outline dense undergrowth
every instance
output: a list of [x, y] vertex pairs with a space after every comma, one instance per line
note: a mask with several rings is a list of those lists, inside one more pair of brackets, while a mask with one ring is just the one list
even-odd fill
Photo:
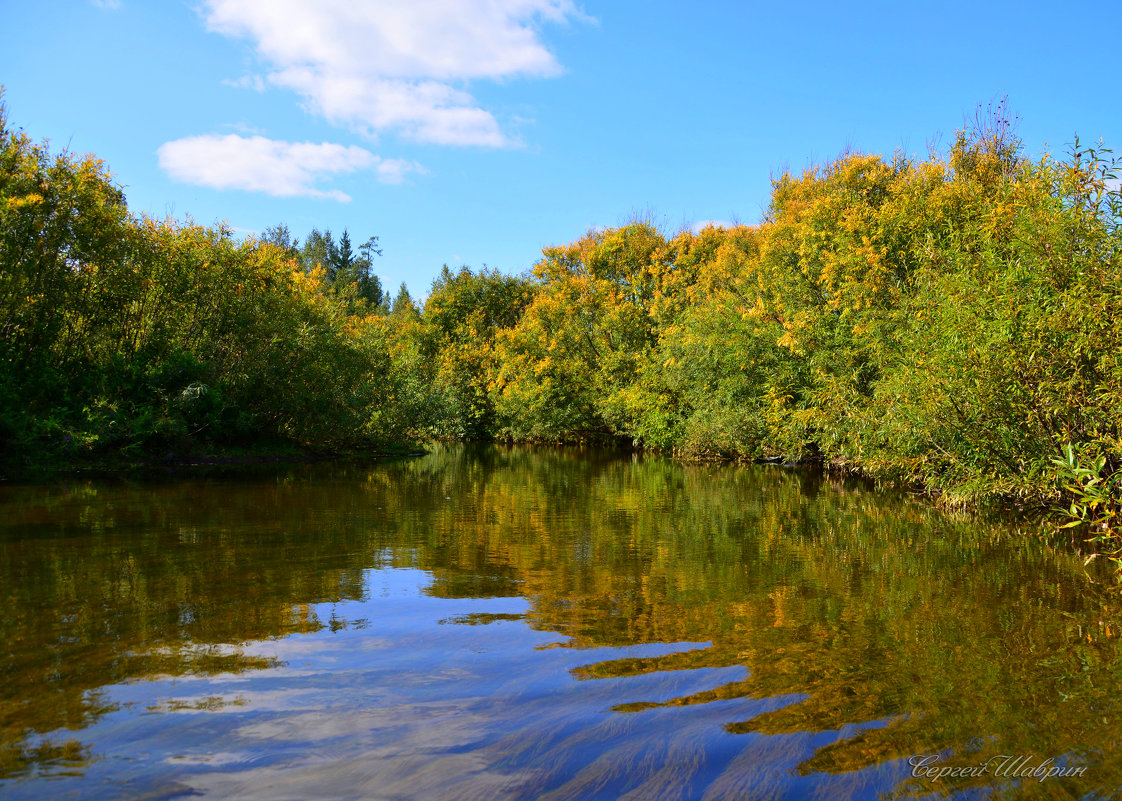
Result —
[[422, 307], [403, 293], [395, 303], [371, 302], [370, 288], [303, 263], [275, 241], [235, 240], [229, 231], [133, 216], [104, 166], [94, 159], [52, 155], [4, 123], [0, 193], [0, 442], [9, 461], [215, 448], [269, 442], [330, 447], [381, 447], [427, 437], [545, 441], [615, 441], [690, 457], [816, 460], [892, 482], [921, 486], [957, 503], [1002, 498], [1039, 506], [1063, 500], [1071, 521], [1089, 525], [1107, 542], [1116, 539], [1122, 481], [1122, 256], [1122, 201], [1109, 152], [1075, 144], [1066, 158], [1025, 157], [999, 109], [927, 160], [850, 153], [829, 164], [775, 179], [770, 207], [760, 224], [666, 234], [645, 220], [589, 233], [569, 245], [545, 248], [542, 259], [524, 276], [445, 268]]
[[331, 287], [321, 269], [306, 272], [279, 246], [235, 239], [229, 230], [134, 216], [102, 163], [91, 157], [53, 156], [0, 118], [0, 446], [8, 463], [55, 462], [101, 456], [130, 459], [175, 450], [202, 452], [253, 445], [282, 450], [298, 445], [388, 444], [404, 440], [408, 423], [399, 413], [385, 316], [372, 313], [354, 285]]

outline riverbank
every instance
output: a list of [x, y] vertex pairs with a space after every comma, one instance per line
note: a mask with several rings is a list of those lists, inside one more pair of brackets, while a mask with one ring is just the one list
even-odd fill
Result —
[[91, 157], [52, 156], [1, 121], [4, 163], [14, 165], [0, 199], [0, 453], [27, 463], [131, 462], [156, 465], [188, 458], [244, 458], [224, 451], [250, 444], [248, 458], [276, 458], [262, 444], [286, 441], [311, 454], [353, 447], [383, 452], [416, 440], [609, 441], [695, 458], [821, 463], [889, 485], [920, 488], [950, 507], [1013, 503], [1025, 509], [1062, 506], [1070, 523], [1111, 549], [1122, 545], [1122, 226], [1116, 164], [1105, 150], [1075, 146], [1066, 158], [1028, 158], [1011, 132], [991, 119], [959, 133], [946, 152], [923, 159], [855, 153], [774, 181], [771, 204], [759, 223], [667, 232], [646, 220], [591, 231], [569, 244], [547, 247], [533, 269], [520, 275], [444, 267], [421, 306], [404, 292], [389, 306], [369, 301], [354, 276], [351, 250], [316, 232], [324, 260], [296, 248], [283, 225], [267, 237], [236, 239], [230, 229], [134, 216], [104, 165]]
[[386, 458], [423, 456], [427, 451], [418, 443], [406, 443], [396, 447], [371, 445], [328, 448], [280, 442], [249, 447], [185, 448], [158, 453], [104, 454], [88, 454], [79, 456], [47, 458], [41, 453], [37, 459], [0, 461], [0, 481], [41, 481], [77, 475], [102, 475], [147, 473], [164, 473], [210, 467], [233, 468], [280, 464], [347, 462], [361, 462]]

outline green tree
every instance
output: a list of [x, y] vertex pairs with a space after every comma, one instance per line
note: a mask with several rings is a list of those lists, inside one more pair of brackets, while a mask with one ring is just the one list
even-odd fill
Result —
[[313, 231], [293, 262], [296, 245], [284, 225], [269, 229], [261, 241], [236, 239], [226, 225], [213, 228], [133, 216], [105, 167], [93, 157], [56, 156], [8, 127], [6, 109], [0, 102], [0, 450], [5, 457], [66, 456], [112, 453], [128, 456], [270, 440], [301, 443], [384, 442], [411, 426], [411, 409], [384, 388], [392, 384], [393, 357], [380, 317], [355, 314], [347, 293], [330, 291], [320, 266], [335, 249], [330, 232]]
[[496, 416], [490, 386], [496, 366], [494, 343], [497, 332], [516, 326], [534, 291], [528, 278], [508, 276], [485, 268], [476, 273], [464, 266], [455, 274], [445, 264], [425, 303], [423, 314], [431, 357], [434, 361], [434, 381], [441, 400], [440, 419], [436, 422], [437, 432], [444, 436], [478, 439], [492, 438], [497, 433]]
[[293, 238], [287, 225], [280, 224], [265, 228], [259, 241], [263, 244], [270, 244], [281, 250], [288, 258], [297, 259], [300, 253], [300, 245], [298, 239]]
[[495, 382], [496, 405], [510, 436], [552, 440], [631, 437], [634, 412], [633, 394], [639, 369], [657, 342], [659, 326], [691, 282], [690, 272], [676, 269], [674, 251], [659, 231], [648, 222], [636, 222], [620, 228], [591, 232], [572, 245], [546, 248], [533, 273], [541, 286], [516, 327], [498, 336], [499, 367]]
[[336, 276], [338, 261], [337, 248], [330, 229], [320, 232], [316, 227], [307, 235], [301, 248], [298, 262], [307, 274], [318, 268], [323, 269], [327, 283], [333, 284]]
[[[348, 232], [345, 229], [336, 250], [336, 269], [334, 285], [338, 291], [353, 291], [355, 300], [361, 302], [362, 309], [384, 312], [382, 307], [384, 296], [380, 280], [373, 271], [372, 256], [381, 255], [381, 251], [377, 246], [378, 237], [372, 237], [360, 246], [359, 255], [355, 255]], [[352, 304], [352, 309], [358, 308]]]
[[338, 244], [334, 249], [333, 257], [335, 270], [335, 277], [350, 284], [356, 277], [356, 260], [348, 230], [344, 229]]
[[370, 308], [382, 313], [387, 311], [388, 296], [383, 290], [380, 279], [373, 271], [373, 256], [382, 256], [382, 251], [378, 244], [378, 236], [371, 236], [359, 248], [360, 256], [356, 262], [357, 270], [357, 295], [368, 303]]
[[392, 302], [390, 312], [395, 318], [419, 316], [420, 313], [409, 291], [405, 282], [402, 282], [397, 293]]

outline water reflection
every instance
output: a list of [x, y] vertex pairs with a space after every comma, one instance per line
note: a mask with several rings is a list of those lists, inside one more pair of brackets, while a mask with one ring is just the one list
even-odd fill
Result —
[[[802, 473], [755, 467], [691, 466], [584, 450], [441, 449], [426, 458], [360, 467], [309, 467], [153, 482], [82, 482], [65, 486], [0, 488], [0, 582], [6, 609], [0, 627], [0, 789], [13, 798], [36, 797], [49, 774], [56, 797], [97, 792], [147, 799], [202, 792], [245, 798], [360, 796], [466, 798], [739, 798], [916, 796], [981, 788], [1016, 797], [1106, 796], [1122, 785], [1118, 717], [1120, 605], [1087, 580], [1082, 562], [1002, 524], [948, 518], [911, 499]], [[1005, 753], [1061, 758], [1088, 768], [1083, 776], [1040, 782], [988, 775], [933, 781], [911, 777], [907, 759], [916, 754], [941, 754], [945, 764], [977, 765]]]

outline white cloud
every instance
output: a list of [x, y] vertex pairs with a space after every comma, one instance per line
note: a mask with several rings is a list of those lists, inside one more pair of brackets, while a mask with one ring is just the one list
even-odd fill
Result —
[[328, 143], [292, 143], [268, 139], [262, 136], [216, 135], [212, 134], [185, 138], [165, 143], [158, 150], [159, 164], [173, 179], [216, 189], [237, 189], [284, 197], [314, 197], [349, 202], [350, 197], [337, 189], [321, 189], [315, 185], [326, 176], [369, 169], [384, 183], [400, 183], [408, 172], [424, 172], [418, 164], [395, 159], [384, 160], [362, 148]]
[[221, 83], [236, 88], [249, 89], [258, 92], [265, 92], [266, 86], [264, 79], [259, 75], [246, 75], [236, 79], [224, 79]]
[[107, 10], [119, 10], [121, 7], [121, 0], [90, 0], [95, 7]]
[[692, 233], [697, 234], [706, 228], [711, 226], [719, 228], [730, 228], [734, 227], [734, 224], [727, 221], [719, 220], [705, 220], [694, 223], [690, 228]]
[[401, 184], [408, 173], [413, 172], [424, 174], [428, 172], [418, 162], [399, 159], [380, 159], [376, 167], [379, 182], [386, 184]]
[[498, 80], [518, 76], [545, 77], [559, 74], [562, 68], [538, 37], [538, 25], [583, 17], [570, 0], [380, 0], [371, 3], [352, 0], [204, 0], [202, 13], [209, 29], [221, 34], [250, 40], [269, 67], [268, 82], [301, 94], [308, 108], [336, 124], [353, 127], [369, 135], [393, 129], [415, 140], [440, 144], [498, 146], [510, 144], [492, 113], [480, 107], [472, 96], [456, 84], [477, 79]]
[[1108, 192], [1122, 192], [1122, 177], [1105, 181], [1106, 187]]
[[492, 114], [473, 105], [474, 99], [468, 94], [438, 82], [410, 82], [368, 79], [352, 76], [324, 77], [304, 68], [293, 68], [269, 75], [271, 83], [293, 89], [305, 97], [309, 108], [334, 124], [355, 127], [370, 137], [379, 130], [396, 129], [414, 140], [435, 144], [456, 145], [502, 146], [509, 143]]
[[263, 135], [265, 131], [242, 121], [235, 123], [227, 123], [220, 126], [221, 127], [230, 129], [244, 135]]

